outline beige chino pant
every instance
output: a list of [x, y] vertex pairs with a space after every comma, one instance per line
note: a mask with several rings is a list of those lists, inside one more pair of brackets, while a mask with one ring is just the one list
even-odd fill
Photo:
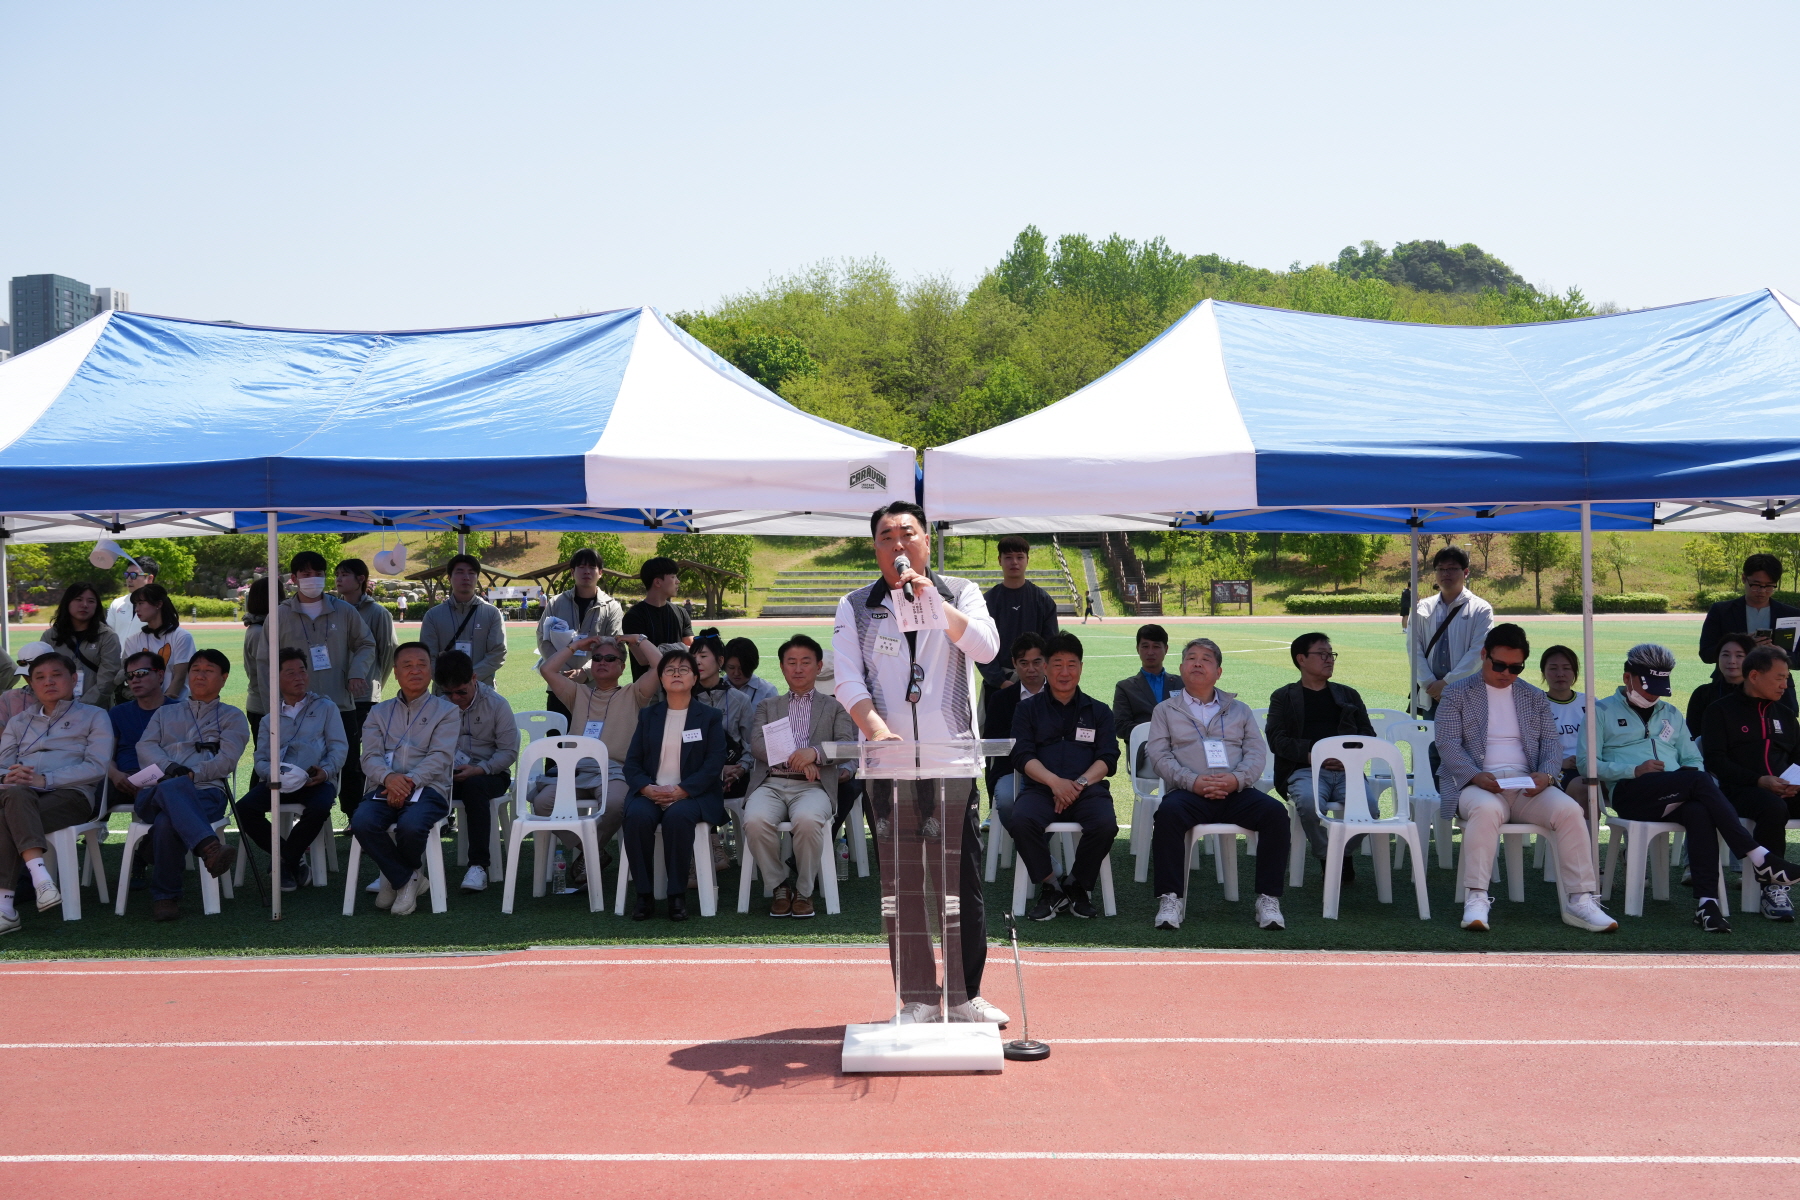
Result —
[[781, 835], [776, 826], [784, 820], [793, 823], [791, 837], [797, 877], [793, 882], [800, 896], [811, 897], [829, 841], [836, 804], [819, 782], [771, 777], [746, 797], [744, 808], [744, 840], [764, 881], [765, 891], [770, 891], [788, 876], [787, 864], [781, 853]]
[[1552, 850], [1556, 854], [1559, 885], [1569, 895], [1598, 892], [1586, 815], [1581, 805], [1554, 785], [1532, 797], [1517, 789], [1495, 794], [1470, 785], [1459, 794], [1458, 813], [1463, 823], [1459, 884], [1461, 888], [1488, 891], [1500, 837], [1500, 826], [1505, 823], [1531, 823], [1551, 830]]

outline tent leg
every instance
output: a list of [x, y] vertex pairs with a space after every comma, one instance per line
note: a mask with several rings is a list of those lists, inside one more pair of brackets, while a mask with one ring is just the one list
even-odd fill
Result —
[[268, 615], [265, 623], [267, 636], [267, 665], [266, 694], [275, 719], [269, 721], [268, 747], [271, 778], [267, 781], [269, 790], [271, 841], [270, 867], [271, 875], [271, 920], [281, 920], [281, 863], [280, 778], [281, 748], [279, 670], [280, 645], [279, 560], [276, 512], [267, 511], [267, 563]]
[[1581, 565], [1584, 672], [1585, 797], [1590, 827], [1590, 842], [1597, 866], [1599, 860], [1599, 818], [1600, 790], [1597, 774], [1597, 746], [1596, 701], [1593, 682], [1595, 666], [1592, 566], [1592, 544], [1591, 503], [1584, 502], [1581, 506], [1581, 526], [1580, 537]]
[[1417, 716], [1417, 686], [1416, 667], [1412, 652], [1410, 621], [1420, 603], [1419, 586], [1419, 539], [1417, 510], [1412, 510], [1410, 523], [1410, 546], [1409, 591], [1411, 610], [1402, 618], [1403, 636], [1409, 672], [1409, 684], [1407, 698], [1407, 713], [1412, 716]]
[[8, 576], [8, 557], [5, 531], [0, 531], [0, 651], [10, 655], [10, 588]]

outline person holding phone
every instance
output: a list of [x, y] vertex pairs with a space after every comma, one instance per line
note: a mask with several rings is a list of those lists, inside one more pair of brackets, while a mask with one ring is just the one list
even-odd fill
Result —
[[[1749, 635], [1755, 645], [1778, 645], [1790, 655], [1794, 650], [1793, 633], [1785, 630], [1776, 632], [1780, 620], [1800, 617], [1800, 610], [1774, 598], [1783, 574], [1782, 561], [1773, 554], [1760, 553], [1747, 556], [1742, 569], [1743, 595], [1710, 606], [1700, 635], [1699, 656], [1703, 663], [1717, 664], [1727, 634], [1737, 633]], [[1797, 707], [1791, 678], [1784, 699], [1790, 709]], [[1715, 670], [1714, 681], [1721, 677]]]

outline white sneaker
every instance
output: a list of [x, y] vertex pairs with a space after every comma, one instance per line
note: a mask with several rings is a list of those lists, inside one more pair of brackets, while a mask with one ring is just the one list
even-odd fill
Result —
[[395, 902], [397, 893], [383, 873], [378, 879], [375, 889], [377, 893], [375, 904], [377, 909], [391, 909]]
[[374, 894], [379, 893], [385, 881], [379, 874], [377, 878], [364, 888], [365, 892]]
[[409, 915], [416, 911], [418, 895], [427, 885], [423, 875], [416, 872], [395, 895], [392, 904], [392, 914], [398, 916]]
[[1489, 917], [1492, 904], [1491, 896], [1487, 893], [1471, 891], [1466, 896], [1461, 924], [1462, 929], [1486, 932], [1489, 928]]
[[893, 1020], [895, 1024], [903, 1025], [917, 1023], [932, 1023], [938, 1020], [939, 1010], [936, 1005], [919, 1002], [905, 1004]]
[[22, 927], [22, 919], [16, 915], [9, 916], [0, 912], [0, 935], [16, 931]]
[[1285, 930], [1285, 922], [1281, 912], [1278, 898], [1273, 896], [1258, 894], [1255, 900], [1255, 920], [1260, 929], [1270, 929]]
[[955, 1006], [951, 1011], [952, 1019], [981, 1023], [994, 1023], [1004, 1028], [1010, 1021], [1010, 1016], [980, 996], [976, 996], [961, 1005]]
[[471, 865], [465, 875], [460, 886], [463, 892], [478, 892], [486, 889], [489, 881], [486, 869], [479, 865]]
[[1184, 916], [1181, 898], [1176, 894], [1171, 893], [1158, 896], [1158, 909], [1155, 921], [1155, 928], [1173, 930], [1179, 929]]
[[38, 911], [42, 912], [62, 904], [62, 897], [59, 890], [53, 881], [46, 881], [36, 885], [36, 901]]
[[1565, 924], [1597, 933], [1613, 932], [1617, 927], [1617, 922], [1601, 908], [1596, 895], [1592, 893], [1583, 893], [1571, 896], [1561, 916]]

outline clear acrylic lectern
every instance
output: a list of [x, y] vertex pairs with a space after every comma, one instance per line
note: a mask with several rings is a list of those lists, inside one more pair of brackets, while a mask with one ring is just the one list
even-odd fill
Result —
[[[999, 1071], [1003, 1063], [1000, 1030], [991, 1023], [953, 1021], [951, 1011], [967, 1000], [961, 954], [960, 861], [964, 814], [960, 801], [947, 800], [950, 781], [979, 779], [986, 759], [1011, 753], [1012, 739], [961, 739], [931, 742], [825, 742], [821, 750], [828, 759], [857, 761], [857, 777], [866, 781], [864, 801], [877, 841], [881, 872], [882, 910], [895, 983], [895, 1016], [892, 1022], [847, 1025], [842, 1062], [843, 1072], [944, 1071]], [[900, 1024], [902, 1010], [915, 1020]]]

